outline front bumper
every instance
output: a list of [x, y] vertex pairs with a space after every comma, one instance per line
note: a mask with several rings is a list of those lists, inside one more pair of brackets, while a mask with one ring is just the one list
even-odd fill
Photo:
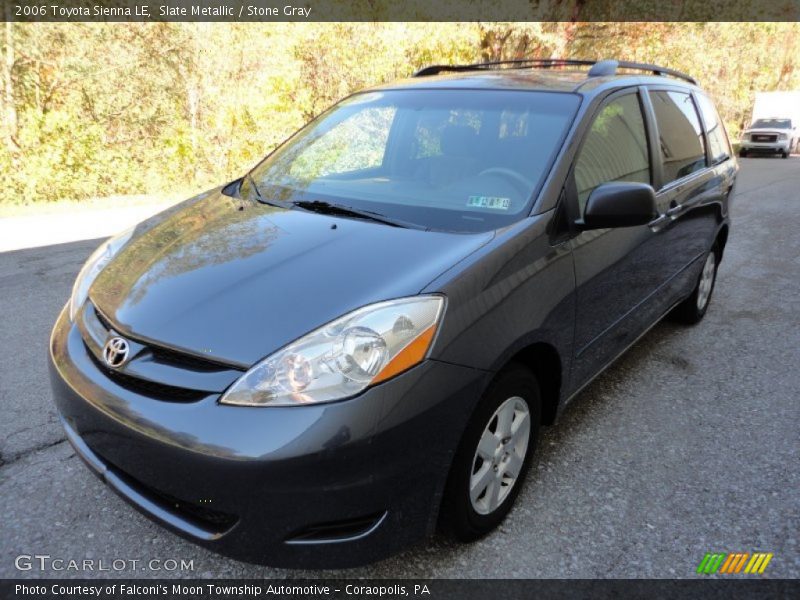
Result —
[[216, 393], [194, 402], [169, 402], [141, 396], [116, 384], [92, 359], [79, 332], [63, 310], [55, 326], [50, 345], [51, 381], [56, 402], [69, 439], [79, 455], [111, 488], [138, 509], [183, 536], [214, 551], [242, 560], [282, 567], [337, 568], [373, 562], [423, 538], [433, 530], [448, 469], [462, 430], [489, 377], [485, 372], [430, 360], [349, 400], [313, 406], [256, 408], [219, 405]]
[[780, 153], [790, 151], [790, 140], [780, 140], [773, 142], [754, 142], [749, 140], [740, 142], [740, 149], [749, 152]]

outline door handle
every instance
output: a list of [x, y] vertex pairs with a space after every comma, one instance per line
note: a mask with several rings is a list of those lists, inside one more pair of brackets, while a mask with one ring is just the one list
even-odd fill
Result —
[[677, 218], [678, 214], [683, 210], [683, 205], [678, 204], [666, 210], [665, 216], [669, 217], [673, 219]]
[[658, 230], [663, 226], [672, 221], [672, 218], [665, 214], [660, 216], [648, 224], [652, 231], [656, 232]]

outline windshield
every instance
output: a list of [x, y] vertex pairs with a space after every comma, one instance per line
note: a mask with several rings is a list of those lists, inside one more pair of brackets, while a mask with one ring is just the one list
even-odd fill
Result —
[[751, 128], [755, 129], [759, 128], [784, 129], [791, 129], [791, 119], [783, 119], [771, 118], [769, 119], [758, 119], [754, 121]]
[[527, 215], [535, 194], [564, 138], [580, 102], [578, 95], [564, 93], [482, 90], [401, 90], [363, 93], [352, 96], [315, 121], [257, 166], [242, 184], [242, 195], [267, 202], [321, 201], [365, 211], [421, 227], [451, 231], [484, 231], [505, 226]]

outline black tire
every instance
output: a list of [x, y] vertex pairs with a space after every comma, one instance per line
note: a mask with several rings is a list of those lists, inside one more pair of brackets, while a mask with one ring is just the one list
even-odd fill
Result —
[[[490, 385], [475, 409], [463, 435], [452, 464], [445, 490], [440, 513], [440, 527], [442, 531], [462, 542], [471, 542], [487, 534], [499, 525], [511, 509], [521, 489], [538, 441], [541, 418], [541, 402], [538, 382], [532, 373], [522, 365], [513, 364], [501, 372]], [[517, 402], [515, 398], [524, 400], [527, 406], [530, 425], [527, 446], [518, 475], [497, 507], [487, 514], [481, 514], [474, 508], [471, 496], [470, 485], [474, 467], [480, 462], [480, 469], [484, 469], [483, 460], [477, 456], [478, 444], [488, 427], [500, 425], [494, 414], [509, 401]], [[486, 460], [486, 468], [497, 472], [497, 468]], [[520, 413], [514, 412], [514, 423], [518, 417]], [[500, 442], [498, 442], [497, 452], [502, 452]], [[499, 461], [500, 466], [505, 465], [504, 458]], [[507, 488], [496, 482], [501, 490]], [[488, 487], [484, 495], [489, 494]]]
[[782, 158], [784, 159], [788, 159], [790, 154], [789, 153], [788, 151], [785, 151], [781, 153]]
[[[704, 260], [704, 268], [699, 275], [695, 286], [690, 296], [674, 308], [670, 316], [675, 321], [689, 325], [693, 325], [700, 322], [706, 313], [713, 294], [720, 257], [720, 253], [717, 246], [716, 242]], [[701, 287], [707, 262], [712, 255], [714, 257], [713, 274], [710, 286], [702, 306], [699, 305], [698, 298], [701, 293]]]
[[739, 152], [739, 157], [741, 157], [743, 158], [747, 156], [747, 151], [742, 149]]

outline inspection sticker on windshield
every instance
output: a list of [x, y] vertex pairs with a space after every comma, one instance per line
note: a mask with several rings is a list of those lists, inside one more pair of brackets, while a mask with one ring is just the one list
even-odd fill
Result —
[[510, 198], [473, 195], [468, 198], [467, 206], [479, 208], [484, 208], [507, 211], [510, 207]]

